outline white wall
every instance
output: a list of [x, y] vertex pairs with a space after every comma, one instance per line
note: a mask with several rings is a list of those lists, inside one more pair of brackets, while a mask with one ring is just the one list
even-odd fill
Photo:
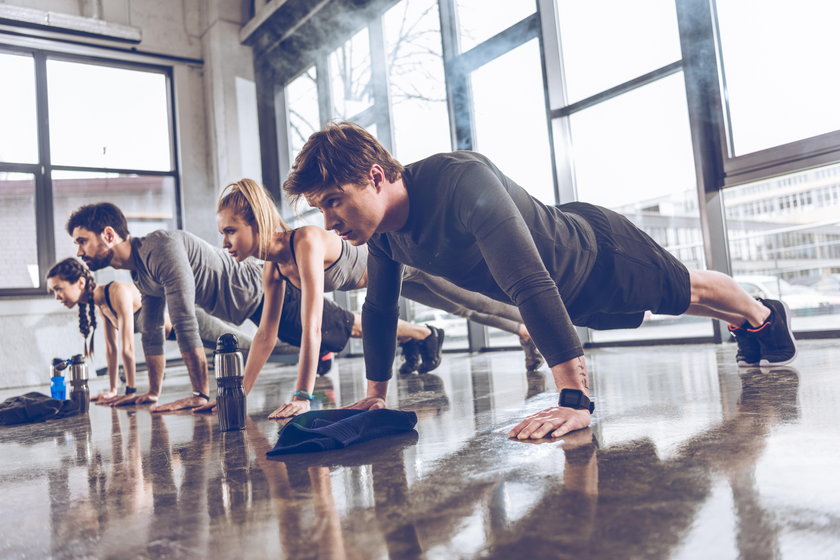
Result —
[[[254, 88], [248, 86], [254, 82], [251, 49], [239, 44], [238, 35], [241, 24], [242, 0], [18, 0], [8, 1], [0, 0], [2, 4], [82, 16], [98, 11], [106, 22], [140, 28], [143, 41], [135, 47], [138, 51], [201, 60], [203, 64], [176, 62], [162, 58], [153, 62], [172, 67], [176, 95], [175, 106], [181, 176], [181, 196], [184, 228], [215, 244], [217, 240], [214, 209], [217, 192], [228, 182], [248, 175], [259, 180], [258, 132], [256, 128], [256, 104]], [[81, 352], [82, 340], [78, 332], [77, 310], [66, 310], [48, 296], [30, 298], [0, 298], [0, 388], [40, 385], [47, 391], [49, 363], [53, 356], [66, 356]], [[137, 57], [103, 50], [101, 56], [129, 60]], [[104, 367], [101, 350], [93, 367]], [[0, 34], [0, 43], [9, 42], [9, 37]], [[100, 333], [97, 347], [104, 350]]]

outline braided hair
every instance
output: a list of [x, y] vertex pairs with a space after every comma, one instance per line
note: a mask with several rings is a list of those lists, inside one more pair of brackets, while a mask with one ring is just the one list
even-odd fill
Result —
[[97, 325], [93, 293], [96, 286], [95, 280], [90, 270], [83, 264], [75, 258], [66, 258], [53, 266], [46, 275], [47, 279], [55, 277], [70, 283], [75, 283], [83, 276], [86, 280], [83, 299], [78, 302], [79, 312], [79, 329], [84, 338], [84, 355], [89, 358], [94, 352], [94, 335]]

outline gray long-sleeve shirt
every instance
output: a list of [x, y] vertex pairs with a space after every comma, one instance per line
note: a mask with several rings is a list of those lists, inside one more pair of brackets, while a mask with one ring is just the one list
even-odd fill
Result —
[[407, 166], [403, 178], [409, 197], [409, 214], [406, 224], [398, 231], [373, 235], [369, 242], [368, 289], [363, 311], [363, 332], [365, 348], [377, 348], [377, 352], [365, 352], [367, 377], [376, 381], [390, 378], [393, 338], [391, 330], [395, 328], [402, 264], [410, 265], [429, 273], [441, 276], [459, 286], [517, 306], [529, 331], [551, 366], [582, 355], [582, 348], [563, 301], [573, 300], [580, 291], [593, 266], [597, 253], [597, 243], [593, 230], [583, 218], [543, 204], [501, 172], [484, 156], [469, 151], [436, 155]]
[[239, 325], [255, 312], [263, 297], [261, 263], [249, 260], [239, 264], [224, 251], [188, 232], [177, 230], [171, 231], [157, 230], [142, 238], [131, 238], [135, 268], [132, 272], [133, 281], [141, 293], [142, 307], [142, 341], [145, 355], [163, 355], [164, 310], [167, 306], [181, 352], [203, 347], [194, 310], [197, 305], [215, 317]]

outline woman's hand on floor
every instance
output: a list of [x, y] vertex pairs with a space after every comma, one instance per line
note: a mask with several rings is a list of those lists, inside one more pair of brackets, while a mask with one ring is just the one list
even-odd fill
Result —
[[309, 399], [305, 400], [294, 400], [285, 403], [272, 412], [268, 417], [270, 419], [277, 419], [291, 417], [310, 411], [311, 405]]
[[[186, 409], [192, 409], [207, 404], [208, 400], [200, 396], [191, 396], [169, 403], [160, 405], [152, 408], [151, 412], [155, 413], [168, 412]], [[156, 396], [154, 400], [158, 400]], [[137, 404], [141, 404], [139, 401]]]
[[108, 389], [110, 390], [103, 391], [96, 395], [91, 397], [91, 402], [95, 402], [99, 404], [104, 404], [118, 396], [117, 391]]

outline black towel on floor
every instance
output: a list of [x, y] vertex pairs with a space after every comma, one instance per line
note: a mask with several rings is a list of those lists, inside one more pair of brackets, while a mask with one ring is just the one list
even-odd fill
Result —
[[278, 440], [275, 446], [267, 455], [314, 452], [345, 448], [350, 445], [372, 439], [412, 431], [418, 418], [414, 412], [385, 409], [371, 410], [335, 409], [327, 410], [311, 411], [295, 417], [280, 430]]
[[31, 392], [23, 395], [12, 397], [0, 403], [0, 425], [12, 425], [39, 422], [50, 419], [71, 416], [79, 413], [78, 405], [74, 401], [54, 399], [38, 392]]

